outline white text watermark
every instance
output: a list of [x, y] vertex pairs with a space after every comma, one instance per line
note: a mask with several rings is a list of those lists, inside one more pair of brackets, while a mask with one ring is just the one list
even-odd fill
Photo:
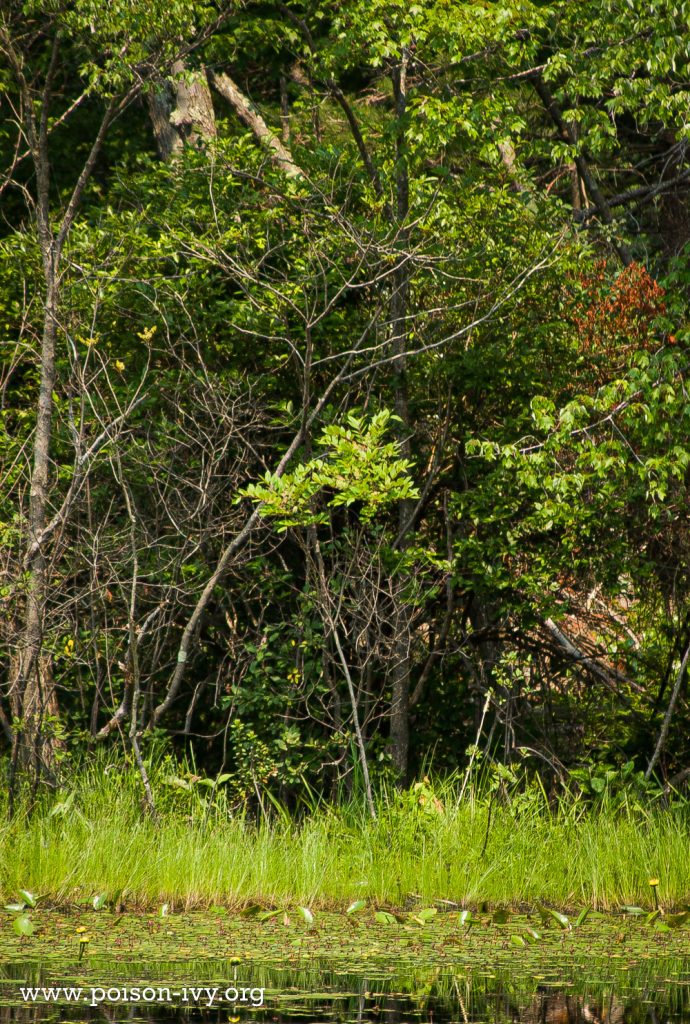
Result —
[[92, 1007], [104, 1004], [140, 1003], [147, 1004], [194, 1004], [210, 1008], [214, 1006], [241, 1004], [254, 1007], [263, 1006], [265, 989], [257, 987], [245, 987], [234, 984], [228, 987], [186, 986], [175, 988], [164, 986], [134, 986], [46, 987], [20, 987], [21, 997], [25, 1003], [83, 1003]]

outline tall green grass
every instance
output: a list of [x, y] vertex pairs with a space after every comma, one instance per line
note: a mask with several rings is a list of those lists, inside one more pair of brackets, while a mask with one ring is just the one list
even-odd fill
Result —
[[153, 907], [167, 901], [179, 909], [221, 904], [235, 909], [253, 902], [271, 905], [343, 906], [357, 898], [397, 907], [418, 896], [426, 902], [443, 899], [471, 906], [482, 903], [515, 904], [545, 901], [563, 908], [588, 905], [606, 910], [627, 904], [653, 906], [649, 877], [660, 878], [659, 898], [666, 907], [690, 900], [690, 811], [686, 805], [588, 809], [580, 802], [568, 798], [553, 809], [537, 786], [507, 800], [490, 800], [470, 786], [459, 801], [459, 787], [451, 783], [439, 786], [428, 800], [428, 789], [384, 793], [379, 799], [377, 820], [370, 820], [361, 801], [318, 807], [298, 822], [271, 806], [258, 821], [228, 810], [221, 799], [209, 810], [195, 793], [173, 791], [154, 773], [154, 785], [163, 805], [158, 824], [142, 814], [140, 786], [129, 768], [85, 767], [54, 814], [55, 804], [13, 818], [0, 817], [0, 889], [4, 902], [26, 888], [59, 904], [83, 900], [100, 893], [121, 894], [126, 906]]

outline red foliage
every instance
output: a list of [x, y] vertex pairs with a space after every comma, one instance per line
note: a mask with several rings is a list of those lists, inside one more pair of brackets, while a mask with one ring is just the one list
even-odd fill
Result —
[[572, 322], [577, 330], [580, 352], [589, 357], [599, 377], [603, 373], [605, 377], [613, 376], [624, 368], [632, 353], [643, 350], [651, 351], [659, 347], [659, 337], [652, 323], [666, 312], [665, 291], [649, 274], [642, 265], [635, 263], [624, 269], [612, 280], [607, 272], [606, 262], [602, 260], [596, 263], [592, 271], [578, 278], [578, 297], [572, 308]]

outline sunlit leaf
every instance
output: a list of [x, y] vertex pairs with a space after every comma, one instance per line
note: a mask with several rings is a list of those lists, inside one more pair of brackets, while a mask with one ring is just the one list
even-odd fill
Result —
[[314, 917], [312, 912], [308, 907], [298, 906], [298, 911], [307, 925], [311, 926], [314, 922]]
[[538, 909], [541, 919], [544, 924], [547, 924], [551, 921], [555, 921], [561, 929], [569, 929], [571, 926], [567, 916], [553, 909], [538, 905]]
[[433, 907], [425, 908], [419, 911], [415, 916], [423, 922], [426, 922], [433, 918], [438, 913], [437, 908]]
[[394, 915], [386, 911], [377, 911], [375, 914], [375, 919], [378, 923], [391, 925], [397, 923], [396, 918]]
[[585, 921], [589, 915], [591, 908], [587, 907], [581, 910], [575, 922], [575, 927], [581, 926]]

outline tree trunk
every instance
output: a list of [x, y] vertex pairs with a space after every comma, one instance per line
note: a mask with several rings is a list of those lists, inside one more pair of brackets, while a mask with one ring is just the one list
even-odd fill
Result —
[[179, 154], [186, 144], [198, 148], [205, 139], [216, 137], [215, 115], [208, 83], [205, 72], [199, 71], [185, 75], [185, 64], [179, 60], [172, 65], [172, 76], [155, 89], [147, 93], [147, 105], [160, 157], [167, 161]]
[[[408, 54], [403, 47], [400, 63], [393, 71], [393, 85], [397, 128], [396, 151], [396, 218], [398, 227], [397, 244], [400, 251], [397, 267], [393, 276], [393, 290], [391, 298], [391, 330], [395, 387], [395, 410], [400, 422], [400, 447], [402, 458], [409, 459], [411, 455], [406, 353], [407, 333], [406, 321], [409, 295], [409, 274], [406, 256], [409, 232], [405, 226], [409, 205], [409, 186], [404, 135], [404, 116], [406, 111], [407, 91], [406, 78]], [[390, 736], [392, 760], [398, 784], [405, 785], [408, 775], [409, 753], [410, 642], [409, 611], [403, 603], [399, 610], [391, 678]], [[399, 546], [405, 546], [413, 510], [413, 502], [408, 499], [398, 502], [398, 526]]]
[[40, 379], [29, 504], [27, 550], [31, 552], [26, 562], [27, 577], [24, 622], [10, 683], [10, 705], [18, 727], [15, 733], [12, 763], [13, 773], [18, 772], [36, 781], [45, 776], [52, 777], [57, 746], [49, 719], [57, 716], [58, 707], [53, 677], [51, 656], [43, 651], [44, 621], [47, 596], [47, 559], [41, 539], [46, 525], [50, 479], [50, 465], [58, 299], [57, 273], [52, 244], [44, 239], [44, 269], [46, 280], [46, 292], [40, 362]]
[[10, 811], [13, 807], [17, 780], [29, 781], [35, 786], [44, 778], [53, 778], [59, 743], [57, 726], [58, 704], [52, 669], [52, 655], [44, 646], [49, 593], [50, 559], [46, 542], [51, 532], [48, 525], [53, 427], [53, 396], [56, 386], [56, 350], [58, 337], [61, 253], [115, 111], [115, 100], [108, 104], [95, 138], [65, 207], [61, 222], [53, 226], [50, 206], [51, 172], [48, 141], [49, 113], [60, 48], [60, 35], [56, 32], [42, 88], [27, 79], [22, 58], [10, 36], [5, 31], [0, 37], [3, 54], [13, 72], [21, 103], [21, 138], [27, 144], [35, 172], [35, 197], [29, 204], [35, 217], [37, 238], [42, 263], [44, 286], [39, 387], [33, 443], [26, 544], [23, 562], [25, 599], [16, 650], [10, 669], [8, 696], [15, 722], [10, 778]]
[[212, 74], [211, 80], [214, 87], [223, 98], [231, 105], [242, 122], [251, 130], [255, 137], [266, 150], [273, 163], [289, 177], [297, 178], [302, 177], [302, 171], [294, 161], [290, 152], [280, 139], [273, 133], [255, 106], [226, 73]]

